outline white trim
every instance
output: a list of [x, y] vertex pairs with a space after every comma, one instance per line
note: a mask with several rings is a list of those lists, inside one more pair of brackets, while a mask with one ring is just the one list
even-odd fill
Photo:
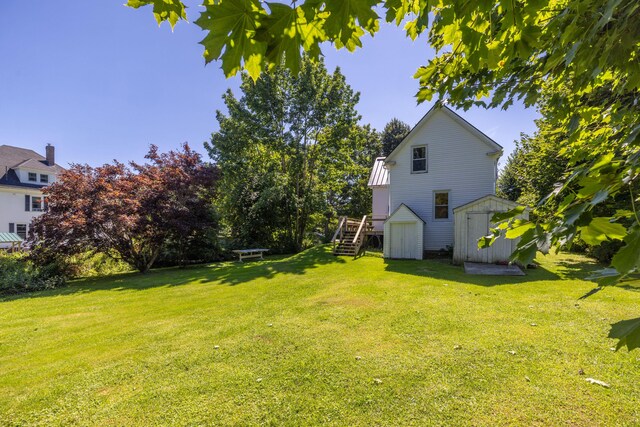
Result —
[[388, 222], [393, 222], [395, 221], [391, 221], [393, 216], [403, 207], [407, 209], [416, 219], [425, 223], [425, 221], [413, 210], [410, 207], [403, 203], [401, 203], [388, 217], [385, 221], [385, 223]]
[[[27, 238], [28, 234], [28, 224], [24, 223], [14, 223], [15, 233], [16, 234], [20, 236], [23, 240]], [[23, 232], [25, 233], [24, 238], [18, 231], [18, 227], [20, 226], [24, 226], [25, 231]]]
[[[453, 221], [453, 211], [451, 207], [452, 203], [451, 202], [451, 189], [446, 190], [442, 190], [433, 190], [432, 200], [433, 214], [432, 220], [436, 222], [449, 222]], [[447, 212], [447, 218], [436, 218], [436, 193], [445, 193], [448, 195]]]
[[[454, 212], [460, 209], [468, 207], [481, 202], [489, 198], [493, 199], [497, 201], [503, 202], [510, 205], [514, 208], [518, 206], [523, 206], [522, 204], [498, 197], [498, 196], [490, 194], [483, 196], [465, 204], [453, 208], [453, 212]], [[525, 210], [529, 208], [525, 206]]]
[[[429, 157], [428, 152], [428, 144], [419, 144], [415, 145], [412, 145], [410, 151], [410, 174], [419, 174], [428, 173], [429, 168], [428, 161]], [[414, 149], [419, 148], [425, 148], [425, 158], [419, 158], [415, 159], [413, 155], [414, 153]], [[421, 160], [424, 159], [425, 163], [425, 169], [416, 171], [414, 169], [414, 160]]]

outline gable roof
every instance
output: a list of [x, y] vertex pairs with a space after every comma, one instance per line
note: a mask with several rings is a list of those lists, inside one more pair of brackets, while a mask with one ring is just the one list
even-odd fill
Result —
[[58, 165], [49, 166], [46, 162], [46, 158], [32, 150], [6, 145], [0, 145], [0, 185], [4, 185], [29, 188], [41, 188], [46, 185], [35, 183], [24, 183], [20, 181], [14, 169], [19, 167], [46, 172], [53, 174], [60, 172], [64, 169]]
[[409, 141], [411, 136], [415, 134], [420, 126], [428, 121], [436, 112], [440, 111], [444, 113], [487, 145], [491, 149], [496, 152], [503, 152], [503, 147], [467, 121], [440, 101], [437, 101], [432, 107], [420, 120], [386, 158], [385, 162], [389, 162], [402, 148]]
[[47, 172], [53, 173], [57, 172], [57, 167], [48, 165], [45, 160], [39, 160], [32, 158], [24, 161], [13, 167], [15, 169], [22, 168]]
[[372, 168], [368, 183], [368, 187], [385, 187], [389, 185], [389, 177], [388, 170], [384, 166], [385, 157], [377, 157]]
[[482, 202], [488, 199], [492, 199], [508, 205], [513, 209], [514, 208], [520, 206], [525, 206], [521, 204], [507, 199], [505, 199], [492, 194], [486, 195], [454, 208], [453, 209], [454, 212], [461, 209], [469, 207]]
[[406, 209], [414, 216], [419, 220], [424, 223], [426, 223], [418, 214], [405, 204], [401, 203], [389, 216], [385, 221], [386, 222], [390, 220], [400, 209], [404, 207]]

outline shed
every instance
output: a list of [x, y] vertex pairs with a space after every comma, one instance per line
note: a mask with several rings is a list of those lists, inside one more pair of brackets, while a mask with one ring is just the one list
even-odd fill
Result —
[[20, 249], [23, 242], [22, 237], [15, 233], [0, 232], [0, 248], [8, 249], [9, 253]]
[[[519, 239], [507, 239], [501, 236], [488, 248], [478, 249], [477, 241], [482, 237], [489, 234], [489, 229], [495, 225], [491, 223], [491, 218], [494, 213], [507, 211], [521, 205], [513, 202], [490, 194], [453, 209], [454, 215], [454, 247], [453, 262], [459, 264], [466, 261], [488, 263], [507, 262], [518, 244]], [[528, 211], [526, 210], [517, 218], [528, 219]]]
[[384, 233], [385, 237], [384, 241], [383, 250], [385, 258], [402, 259], [423, 259], [423, 239], [424, 221], [411, 209], [406, 204], [401, 204], [389, 217], [384, 224]]

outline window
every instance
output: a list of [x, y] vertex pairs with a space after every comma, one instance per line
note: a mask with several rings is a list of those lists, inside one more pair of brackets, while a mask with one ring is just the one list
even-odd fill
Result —
[[46, 174], [41, 174], [40, 177], [40, 182], [43, 183], [48, 183], [49, 181], [49, 176]]
[[29, 172], [28, 175], [28, 181], [33, 182], [37, 182], [37, 174], [35, 173]]
[[434, 215], [435, 219], [449, 219], [449, 192], [436, 192], [434, 196]]
[[427, 172], [427, 146], [416, 146], [412, 148], [412, 173], [422, 173]]
[[32, 196], [31, 199], [31, 211], [42, 211], [43, 209], [43, 202], [42, 197], [38, 196]]
[[26, 239], [27, 235], [27, 225], [25, 224], [16, 224], [16, 234], [18, 234], [21, 238]]

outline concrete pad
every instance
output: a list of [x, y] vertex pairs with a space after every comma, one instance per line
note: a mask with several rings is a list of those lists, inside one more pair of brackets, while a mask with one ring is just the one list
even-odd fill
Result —
[[524, 276], [525, 274], [518, 266], [514, 265], [507, 265], [487, 264], [481, 263], [465, 262], [464, 265], [465, 273], [469, 274], [478, 275], [510, 276]]

